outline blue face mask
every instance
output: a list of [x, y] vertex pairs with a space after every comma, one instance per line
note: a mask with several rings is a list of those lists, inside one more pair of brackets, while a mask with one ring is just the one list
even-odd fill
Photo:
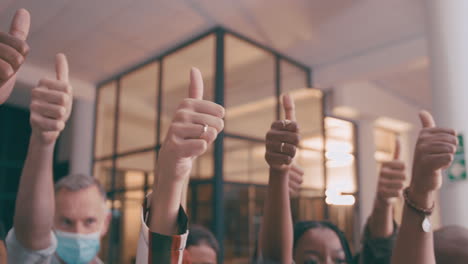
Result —
[[99, 251], [100, 247], [100, 232], [89, 234], [82, 234], [70, 233], [57, 230], [55, 232], [58, 242], [58, 246], [56, 252], [59, 257], [67, 264], [87, 264], [93, 260], [96, 256]]

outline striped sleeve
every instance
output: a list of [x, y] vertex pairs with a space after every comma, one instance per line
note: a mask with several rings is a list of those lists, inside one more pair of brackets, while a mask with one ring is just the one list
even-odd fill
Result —
[[178, 221], [179, 235], [168, 236], [156, 233], [150, 231], [147, 223], [149, 223], [149, 212], [150, 204], [149, 206], [150, 197], [146, 198], [143, 207], [141, 218], [142, 225], [138, 245], [136, 264], [182, 264], [185, 247], [188, 235], [188, 219], [186, 213], [181, 206], [179, 210]]

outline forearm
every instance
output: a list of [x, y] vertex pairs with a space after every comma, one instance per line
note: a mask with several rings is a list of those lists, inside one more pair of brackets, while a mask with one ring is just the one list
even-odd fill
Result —
[[372, 238], [385, 238], [389, 237], [393, 234], [394, 230], [393, 217], [393, 209], [392, 205], [381, 201], [377, 197], [374, 207], [373, 211], [369, 219], [368, 226], [369, 224], [369, 230]]
[[27, 156], [22, 173], [16, 204], [16, 209], [14, 221], [15, 232], [19, 241], [26, 247], [33, 250], [43, 249], [48, 247], [51, 242], [50, 234], [53, 224], [53, 220], [55, 208], [53, 180], [53, 154], [55, 143], [45, 144], [32, 135], [30, 141]]
[[[435, 264], [434, 248], [433, 241], [433, 233], [431, 232], [425, 233], [422, 228], [422, 222], [425, 217], [407, 206], [405, 206], [403, 214], [402, 224], [398, 235], [394, 252], [392, 259], [392, 264]], [[430, 208], [434, 202], [433, 193], [422, 195], [411, 195], [410, 191], [410, 199], [416, 204], [425, 208]]]
[[151, 204], [150, 220], [149, 227], [151, 232], [170, 236], [178, 233], [178, 226], [177, 222], [181, 201], [182, 194], [184, 186], [183, 182], [163, 181], [165, 180], [160, 179], [153, 189], [153, 194]]
[[264, 259], [284, 263], [290, 263], [292, 260], [293, 236], [293, 228], [290, 204], [288, 183], [288, 179], [287, 175], [273, 175], [279, 173], [270, 168], [270, 175], [266, 201], [265, 202], [263, 219], [261, 228], [259, 245], [264, 258]]

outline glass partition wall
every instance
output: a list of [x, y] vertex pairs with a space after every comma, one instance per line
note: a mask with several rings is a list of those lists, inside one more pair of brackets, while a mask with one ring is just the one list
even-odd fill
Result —
[[[99, 84], [96, 108], [94, 175], [104, 183], [109, 195], [109, 204], [113, 213], [112, 225], [103, 245], [102, 257], [114, 263], [133, 263], [136, 252], [136, 243], [140, 229], [139, 214], [141, 203], [153, 184], [157, 156], [173, 114], [180, 101], [187, 96], [190, 67], [199, 67], [203, 75], [205, 87], [204, 98], [226, 106], [225, 128], [208, 152], [197, 159], [193, 169], [187, 195], [187, 211], [191, 222], [203, 225], [212, 230], [220, 242], [225, 263], [248, 263], [254, 252], [257, 239], [268, 180], [268, 167], [264, 159], [264, 137], [273, 121], [282, 117], [280, 94], [288, 91], [295, 99], [302, 140], [296, 161], [305, 171], [304, 182], [299, 196], [292, 199], [293, 216], [295, 220], [316, 220], [329, 219], [340, 225], [351, 239], [355, 233], [347, 227], [353, 226], [354, 197], [357, 191], [355, 162], [354, 125], [346, 121], [324, 116], [322, 92], [311, 88], [311, 69], [263, 46], [222, 28], [215, 28], [167, 52]], [[334, 196], [329, 200], [330, 188]], [[107, 256], [115, 256], [111, 261]]]

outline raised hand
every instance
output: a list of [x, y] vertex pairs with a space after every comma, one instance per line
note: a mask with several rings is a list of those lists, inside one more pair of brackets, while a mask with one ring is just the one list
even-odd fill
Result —
[[188, 97], [180, 103], [174, 116], [166, 137], [159, 154], [159, 168], [158, 181], [166, 179], [170, 181], [176, 181], [183, 180], [189, 176], [192, 165], [193, 159], [205, 153], [209, 145], [212, 144], [224, 127], [224, 123], [223, 119], [225, 111], [223, 107], [212, 102], [203, 100], [203, 80], [200, 71], [193, 67], [190, 73], [190, 81]]
[[441, 169], [447, 168], [453, 160], [456, 150], [458, 142], [456, 132], [452, 129], [438, 128], [435, 123], [431, 114], [423, 110], [420, 114], [420, 118], [423, 127], [419, 135], [414, 154], [413, 171], [413, 175], [410, 187], [410, 192], [418, 194], [425, 195], [440, 188], [442, 184], [442, 180]]
[[28, 11], [24, 9], [19, 9], [16, 13], [12, 21], [9, 32], [0, 32], [0, 105], [8, 99], [15, 84], [16, 78], [16, 73], [25, 60], [26, 57], [29, 51], [29, 47], [26, 42], [26, 39], [28, 35], [30, 24], [30, 15]]
[[300, 138], [298, 133], [299, 131], [295, 116], [295, 107], [293, 99], [287, 94], [283, 96], [283, 106], [285, 113], [286, 119], [273, 122], [270, 129], [266, 135], [266, 149], [265, 158], [271, 169], [284, 172], [288, 171], [296, 152], [297, 145], [299, 144]]
[[259, 248], [266, 263], [292, 263], [293, 227], [291, 213], [290, 197], [295, 195], [299, 191], [303, 173], [302, 169], [292, 163], [298, 145], [300, 140], [298, 132], [299, 131], [295, 116], [295, 107], [293, 99], [286, 93], [282, 98], [286, 119], [273, 122], [270, 129], [266, 135], [266, 147], [265, 158], [270, 167], [269, 174], [269, 179], [266, 198], [264, 206], [264, 214], [260, 231]]
[[303, 169], [294, 163], [293, 163], [290, 168], [288, 176], [289, 176], [289, 189], [290, 197], [297, 197], [299, 194], [302, 182], [303, 182], [303, 177], [304, 173]]
[[399, 159], [400, 153], [400, 143], [398, 138], [395, 143], [395, 150], [393, 160], [388, 162], [384, 162], [381, 167], [377, 189], [377, 201], [382, 202], [386, 204], [391, 204], [395, 202], [397, 198], [402, 197], [404, 182], [406, 178], [405, 171], [405, 164]]
[[419, 115], [422, 125], [418, 140], [416, 144], [413, 161], [412, 179], [409, 188], [405, 190], [405, 206], [400, 228], [392, 255], [392, 264], [421, 263], [435, 263], [433, 236], [429, 217], [433, 210], [435, 205], [435, 192], [442, 186], [442, 175], [441, 170], [449, 166], [453, 160], [456, 150], [458, 142], [456, 132], [452, 129], [441, 128], [437, 127], [431, 114], [425, 111], [421, 111]]
[[64, 128], [66, 122], [70, 116], [72, 105], [72, 88], [69, 82], [68, 75], [69, 73], [67, 60], [64, 54], [56, 54], [56, 72], [57, 78], [56, 80], [46, 79], [41, 79], [37, 87], [32, 90], [31, 112], [30, 119], [32, 130], [32, 135], [38, 139], [43, 143], [47, 144], [54, 143], [57, 139], [60, 133]]
[[[215, 103], [203, 100], [203, 81], [200, 71], [193, 67], [190, 72], [190, 84], [188, 90], [188, 97], [181, 102], [174, 115], [165, 139], [159, 152], [157, 171], [157, 179], [153, 186], [153, 194], [151, 199], [150, 220], [149, 227], [152, 232], [167, 235], [172, 235], [181, 232], [177, 220], [179, 217], [182, 195], [185, 184], [189, 179], [194, 159], [206, 152], [209, 145], [214, 142], [218, 134], [224, 127], [224, 123], [223, 119], [225, 111], [223, 107]], [[162, 256], [155, 254], [152, 258], [158, 263], [163, 260]]]

